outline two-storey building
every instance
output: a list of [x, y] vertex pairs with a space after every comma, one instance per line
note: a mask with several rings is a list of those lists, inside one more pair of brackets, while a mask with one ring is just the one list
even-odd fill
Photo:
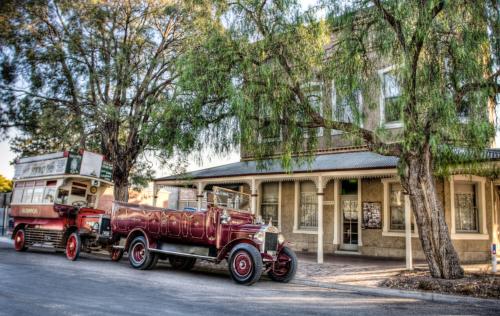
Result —
[[[266, 169], [261, 170], [253, 156], [242, 148], [241, 161], [217, 167], [156, 179], [155, 184], [156, 192], [163, 186], [192, 187], [198, 189], [198, 194], [179, 194], [179, 205], [203, 208], [203, 190], [216, 186], [220, 186], [251, 193], [251, 210], [266, 221], [272, 220], [292, 243], [296, 251], [317, 252], [318, 262], [323, 262], [323, 253], [356, 254], [369, 256], [407, 258], [407, 265], [411, 266], [412, 258], [424, 258], [408, 199], [404, 196], [397, 174], [398, 157], [383, 156], [369, 151], [363, 146], [355, 145], [339, 131], [322, 129], [319, 133], [318, 144], [312, 164], [303, 164], [289, 172], [281, 168], [278, 149], [275, 157], [270, 157]], [[484, 261], [490, 258], [490, 245], [499, 241], [499, 180], [475, 175], [454, 174], [445, 178], [438, 178], [437, 187], [442, 200], [451, 237], [462, 262]], [[363, 118], [362, 127], [373, 130], [382, 126], [397, 135], [403, 126], [400, 115], [394, 108], [401, 93], [394, 72], [394, 66], [380, 68], [377, 74], [380, 86], [370, 90], [370, 96], [359, 93], [354, 96]], [[329, 107], [334, 118], [341, 120], [351, 120], [353, 114], [350, 107], [343, 106], [344, 100], [336, 95], [334, 83], [318, 84], [317, 92], [322, 94], [323, 107]], [[498, 164], [500, 157], [500, 149], [494, 149], [495, 142], [486, 154], [490, 164]], [[367, 106], [365, 100], [371, 100], [376, 106]]]

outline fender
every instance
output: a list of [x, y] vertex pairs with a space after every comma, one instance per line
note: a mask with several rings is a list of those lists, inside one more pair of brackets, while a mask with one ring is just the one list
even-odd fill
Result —
[[77, 232], [78, 234], [78, 227], [76, 226], [70, 226], [65, 230], [62, 241], [62, 245], [65, 247], [67, 240], [69, 237], [73, 232]]
[[278, 253], [282, 253], [280, 252], [282, 251], [284, 247], [290, 247], [294, 244], [290, 243], [292, 242], [287, 241], [283, 242], [284, 243], [278, 245], [278, 249], [277, 250]]
[[15, 224], [14, 230], [13, 228], [12, 235], [11, 234], [10, 239], [14, 239], [16, 234], [19, 229], [21, 229], [25, 228], [26, 224], [24, 223], [20, 223], [16, 225]]
[[217, 259], [218, 261], [222, 261], [231, 250], [236, 244], [245, 243], [250, 244], [257, 248], [260, 253], [260, 244], [256, 243], [254, 240], [246, 238], [238, 238], [240, 239], [235, 239], [233, 240], [222, 248], [219, 252]]
[[133, 228], [135, 229], [131, 230], [127, 236], [127, 238], [124, 249], [127, 251], [133, 239], [138, 236], [142, 236], [145, 238], [147, 246], [148, 249], [152, 248], [156, 248], [156, 241], [151, 238], [145, 231], [144, 229], [140, 228]]

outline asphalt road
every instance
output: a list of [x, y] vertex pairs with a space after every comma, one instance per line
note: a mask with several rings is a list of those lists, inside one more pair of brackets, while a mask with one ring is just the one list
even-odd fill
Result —
[[16, 253], [10, 244], [0, 242], [0, 315], [102, 315], [106, 314], [135, 315], [280, 315], [412, 315], [464, 315], [500, 315], [500, 305], [481, 306], [435, 303], [410, 299], [360, 295], [356, 293], [288, 284], [281, 284], [265, 279], [250, 287], [234, 284], [226, 274], [199, 271], [183, 272], [173, 270], [165, 263], [159, 265], [154, 271], [140, 271], [131, 269], [126, 258], [117, 264], [101, 256], [83, 254], [83, 258], [75, 262], [66, 261], [64, 255], [44, 250], [29, 250], [23, 253]]

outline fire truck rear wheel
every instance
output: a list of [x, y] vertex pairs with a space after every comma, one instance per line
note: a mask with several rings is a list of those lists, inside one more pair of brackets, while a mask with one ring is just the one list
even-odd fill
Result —
[[169, 262], [173, 269], [182, 270], [188, 271], [191, 270], [194, 266], [196, 262], [196, 258], [192, 258], [179, 256], [170, 256], [169, 258]]
[[262, 256], [257, 248], [250, 244], [243, 243], [235, 246], [230, 252], [228, 264], [230, 273], [232, 278], [236, 283], [246, 285], [251, 285], [259, 280], [261, 276], [263, 268]]
[[24, 229], [19, 229], [16, 233], [14, 237], [14, 244], [15, 250], [21, 252], [26, 250], [27, 249], [25, 241], [25, 233]]
[[139, 236], [134, 238], [130, 245], [128, 253], [129, 261], [131, 266], [136, 269], [142, 270], [146, 270], [151, 264], [153, 259], [154, 259], [152, 254], [147, 248], [147, 244], [145, 239], [143, 236]]
[[68, 260], [73, 261], [77, 260], [79, 256], [81, 248], [81, 240], [79, 234], [76, 232], [72, 232], [69, 236], [66, 243], [66, 256]]

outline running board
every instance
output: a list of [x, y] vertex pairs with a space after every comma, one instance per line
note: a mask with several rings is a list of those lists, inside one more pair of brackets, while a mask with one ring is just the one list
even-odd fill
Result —
[[187, 257], [196, 258], [205, 260], [210, 261], [217, 261], [217, 259], [216, 257], [200, 255], [189, 253], [178, 252], [165, 250], [158, 249], [152, 248], [148, 248], [148, 250], [152, 252], [164, 254], [169, 255], [173, 255]]

